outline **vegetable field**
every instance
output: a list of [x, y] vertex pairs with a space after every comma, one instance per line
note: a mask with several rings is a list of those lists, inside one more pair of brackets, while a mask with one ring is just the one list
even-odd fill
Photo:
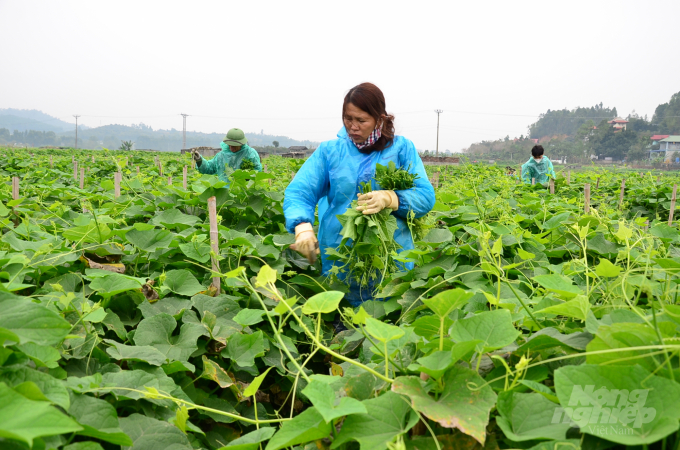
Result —
[[[283, 190], [303, 162], [273, 157], [264, 160], [265, 173], [237, 169], [226, 183], [191, 169], [190, 156], [164, 153], [0, 149], [0, 448], [85, 450], [280, 449], [535, 449], [680, 448], [680, 234], [673, 212], [675, 175], [585, 171], [556, 178], [552, 195], [548, 185], [521, 185], [494, 166], [427, 167], [435, 181], [437, 202], [412, 251], [385, 246], [376, 260], [370, 243], [352, 248], [346, 239], [338, 255], [359, 276], [367, 276], [368, 264], [381, 273], [371, 281], [379, 299], [352, 309], [343, 298], [346, 287], [335, 277], [328, 278], [289, 247], [295, 238], [284, 230]], [[211, 232], [208, 200], [215, 197], [217, 227]], [[349, 329], [336, 333], [332, 323], [340, 316]], [[415, 262], [413, 271], [399, 271], [399, 262]], [[389, 217], [380, 218], [381, 231], [390, 230]], [[358, 217], [355, 228], [370, 226], [369, 219]]]

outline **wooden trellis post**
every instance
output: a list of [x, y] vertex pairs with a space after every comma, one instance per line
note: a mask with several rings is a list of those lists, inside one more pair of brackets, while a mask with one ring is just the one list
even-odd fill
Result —
[[19, 197], [19, 178], [17, 177], [12, 177], [12, 196], [13, 200], [17, 200]]
[[571, 179], [570, 175], [571, 171], [569, 170], [568, 169], [567, 176], [567, 184], [570, 184], [570, 177]]
[[80, 186], [79, 184], [80, 189], [83, 189], [84, 187], [84, 181], [85, 169], [81, 167], [80, 170]]
[[73, 177], [74, 181], [77, 181], [78, 171], [78, 163], [77, 161], [73, 161]]
[[658, 175], [657, 178], [657, 184], [661, 183], [660, 182], [661, 175]]
[[[215, 272], [220, 273], [219, 262], [216, 258], [219, 253], [218, 236], [219, 238], [216, 209], [216, 197], [212, 196], [207, 200], [208, 206], [210, 230], [210, 238], [211, 248], [216, 257], [213, 257], [211, 255], [212, 265], [212, 271]], [[212, 286], [214, 286], [219, 294], [221, 285], [221, 280], [219, 276], [217, 277], [213, 277]]]
[[554, 183], [554, 179], [552, 178], [550, 178], [549, 182], [550, 194], [554, 194], [555, 187]]
[[91, 156], [91, 159], [92, 163], [95, 163], [95, 157], [93, 156]]
[[626, 178], [622, 179], [620, 191], [619, 205], [619, 209], [623, 208], [622, 207], [624, 197], [625, 185], [625, 179]]
[[120, 185], [122, 177], [122, 176], [121, 172], [115, 172], [114, 175], [114, 198], [116, 198], [120, 197]]
[[183, 167], [183, 189], [186, 190], [187, 190], [187, 167], [185, 164]]
[[596, 183], [596, 190], [599, 189], [600, 177], [598, 177]]
[[168, 185], [171, 186], [172, 184], [172, 176], [168, 176]]
[[585, 195], [584, 210], [585, 214], [589, 214], [590, 210], [590, 185], [591, 184], [587, 183], [584, 186], [584, 197]]
[[673, 188], [671, 201], [670, 208], [668, 223], [669, 226], [672, 226], [673, 222], [674, 215], [674, 211], [676, 206], [676, 202], [677, 184], [674, 184]]
[[159, 171], [160, 176], [163, 176], [162, 162], [161, 163], [160, 159], [158, 163]]
[[53, 157], [54, 156], [50, 155], [50, 162], [49, 162], [51, 170], [53, 167]]
[[534, 185], [536, 184], [536, 180], [533, 176], [532, 179], [532, 183], [530, 184]]
[[140, 169], [138, 165], [137, 164], [136, 169], [137, 175], [141, 174], [140, 173]]

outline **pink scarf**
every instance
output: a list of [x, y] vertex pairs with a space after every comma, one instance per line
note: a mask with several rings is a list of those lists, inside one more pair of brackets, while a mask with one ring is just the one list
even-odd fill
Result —
[[356, 147], [360, 150], [372, 145], [381, 137], [381, 127], [376, 127], [369, 136], [363, 143], [355, 143]]

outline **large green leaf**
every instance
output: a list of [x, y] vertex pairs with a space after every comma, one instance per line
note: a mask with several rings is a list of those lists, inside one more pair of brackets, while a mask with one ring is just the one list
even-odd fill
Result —
[[142, 230], [132, 229], [126, 233], [125, 238], [132, 244], [143, 251], [152, 252], [158, 249], [167, 249], [173, 238], [173, 234], [166, 230], [156, 230], [158, 229]]
[[125, 433], [132, 439], [133, 445], [129, 447], [123, 447], [123, 449], [146, 450], [194, 450], [185, 434], [176, 427], [167, 422], [158, 420], [136, 413], [124, 418], [120, 419], [120, 426]]
[[418, 420], [418, 416], [412, 410], [407, 401], [402, 396], [390, 391], [376, 398], [370, 399], [362, 402], [367, 410], [367, 414], [354, 414], [346, 418], [339, 433], [330, 448], [335, 449], [346, 443], [354, 440], [360, 443], [361, 450], [380, 450], [387, 449], [387, 443], [392, 441], [397, 436], [404, 434], [413, 427]]
[[458, 320], [451, 326], [450, 331], [451, 338], [458, 343], [475, 340], [480, 340], [484, 344], [479, 344], [479, 348], [486, 352], [504, 347], [514, 342], [520, 334], [515, 328], [512, 322], [512, 318], [510, 312], [506, 310], [495, 310], [491, 311], [486, 311], [466, 319]]
[[555, 420], [567, 421], [572, 420], [578, 425], [583, 433], [592, 434], [623, 445], [647, 445], [658, 441], [678, 430], [680, 415], [680, 384], [668, 379], [657, 376], [639, 366], [582, 365], [562, 367], [555, 372], [554, 378], [557, 395], [564, 410]]
[[132, 440], [120, 429], [118, 417], [115, 408], [109, 402], [86, 395], [74, 394], [69, 413], [84, 429], [79, 434], [96, 438], [118, 445], [132, 445]]
[[254, 358], [263, 355], [265, 350], [264, 344], [264, 340], [262, 331], [258, 331], [252, 334], [235, 334], [230, 337], [226, 347], [221, 353], [223, 357], [227, 357], [236, 362], [239, 366], [244, 367], [254, 366], [255, 362]]
[[350, 397], [342, 397], [336, 400], [335, 392], [331, 386], [319, 380], [314, 380], [304, 388], [302, 392], [312, 403], [317, 410], [323, 417], [325, 421], [329, 423], [336, 418], [353, 414], [367, 413], [366, 407], [359, 401]]
[[[627, 348], [655, 345], [660, 343], [655, 330], [645, 324], [622, 322], [599, 326], [595, 337], [587, 346], [586, 361], [590, 364], [640, 365], [651, 371], [655, 371], [660, 363], [659, 357], [649, 356], [643, 356], [648, 353], [654, 353], [656, 350], [626, 350]], [[667, 329], [671, 336], [675, 327], [667, 328], [670, 323], [660, 323], [660, 331]], [[600, 353], [590, 353], [598, 351], [612, 350], [620, 349], [616, 352]]]
[[532, 278], [532, 279], [546, 289], [557, 293], [566, 298], [572, 298], [583, 293], [580, 288], [572, 284], [572, 280], [565, 276], [556, 274], [550, 274], [546, 275], [539, 275]]
[[198, 338], [207, 333], [205, 328], [199, 324], [191, 323], [185, 323], [181, 326], [179, 334], [175, 335], [174, 333], [177, 323], [173, 317], [165, 313], [161, 313], [141, 321], [138, 326], [134, 336], [134, 341], [136, 345], [153, 347], [170, 360], [184, 361], [188, 361], [189, 356], [198, 349], [197, 342]]
[[[475, 371], [459, 366], [455, 366], [442, 377], [444, 388], [436, 399], [427, 393], [420, 378], [411, 376], [401, 377], [396, 378], [392, 386], [392, 391], [408, 396], [411, 400], [413, 408], [447, 428], [455, 428], [473, 437], [483, 445], [486, 438], [486, 427], [489, 421], [489, 415], [496, 402], [496, 395], [493, 391]], [[469, 383], [476, 385], [474, 390], [470, 388]]]
[[275, 433], [276, 429], [272, 427], [264, 427], [246, 434], [235, 440], [230, 442], [227, 446], [222, 447], [217, 450], [256, 450], [259, 448], [259, 444], [271, 438], [274, 433]]
[[394, 325], [388, 324], [379, 320], [369, 317], [366, 320], [366, 330], [376, 339], [384, 343], [392, 340], [401, 338], [405, 334], [404, 330]]
[[178, 245], [180, 249], [186, 256], [202, 263], [204, 263], [210, 260], [210, 254], [211, 248], [208, 244], [204, 242], [193, 241], [191, 242]]
[[495, 419], [497, 423], [503, 431], [508, 439], [518, 442], [537, 439], [565, 439], [567, 430], [570, 428], [570, 424], [561, 422], [553, 423], [555, 412], [560, 406], [547, 399], [543, 395], [536, 393], [525, 394], [512, 391], [506, 391], [499, 394], [497, 408], [500, 416]]
[[329, 436], [331, 432], [331, 425], [326, 423], [321, 415], [313, 406], [295, 417], [290, 421], [285, 422], [269, 441], [265, 450], [278, 450], [287, 447], [291, 447], [297, 444], [304, 443], [324, 438]]
[[66, 410], [69, 410], [70, 402], [69, 394], [63, 382], [46, 373], [38, 371], [26, 366], [15, 365], [0, 368], [0, 380], [6, 383], [11, 387], [27, 382], [34, 382], [46, 398]]
[[83, 428], [48, 402], [30, 400], [15, 391], [4, 383], [0, 381], [0, 437], [22, 441], [32, 446], [34, 438], [55, 435], [80, 431]]
[[302, 312], [305, 314], [324, 313], [330, 313], [336, 310], [340, 302], [344, 296], [344, 293], [336, 291], [325, 291], [309, 298], [302, 308]]
[[54, 368], [58, 367], [58, 362], [62, 356], [58, 350], [54, 347], [41, 345], [30, 342], [17, 345], [17, 348], [32, 360], [33, 360], [37, 367], [43, 367]]
[[110, 345], [106, 350], [111, 357], [117, 360], [121, 360], [142, 361], [152, 365], [159, 366], [165, 363], [168, 358], [165, 354], [160, 352], [156, 347], [136, 345], [134, 346], [122, 344], [112, 340], [105, 339], [103, 342]]
[[[153, 368], [156, 370], [126, 370], [115, 372], [109, 372], [102, 375], [101, 386], [99, 392], [103, 394], [109, 392], [113, 393], [117, 398], [136, 400], [142, 398], [146, 398], [145, 394], [146, 388], [153, 388], [160, 392], [168, 393], [173, 396], [185, 400], [190, 401], [186, 394], [176, 385], [172, 378], [168, 377], [161, 368]], [[168, 407], [173, 403], [168, 400], [149, 398], [147, 399], [153, 403]]]
[[467, 292], [459, 288], [442, 291], [433, 297], [428, 299], [424, 299], [423, 302], [427, 307], [434, 311], [437, 316], [441, 318], [447, 317], [452, 311], [465, 305], [474, 294], [471, 292]]
[[201, 292], [206, 290], [206, 288], [200, 284], [191, 272], [185, 269], [173, 270], [167, 272], [163, 287], [168, 289], [176, 294], [188, 296], [193, 296]]
[[135, 278], [113, 273], [110, 275], [95, 278], [90, 284], [90, 288], [96, 291], [101, 295], [106, 298], [126, 291], [138, 289], [142, 288], [142, 283]]
[[175, 228], [181, 225], [192, 226], [199, 222], [199, 218], [195, 216], [185, 214], [175, 208], [171, 208], [163, 211], [155, 215], [149, 222], [150, 224], [157, 225], [161, 225], [170, 228]]
[[32, 342], [42, 345], [53, 345], [61, 342], [71, 329], [71, 324], [54, 312], [42, 305], [33, 302], [28, 298], [16, 296], [6, 292], [0, 292], [0, 328], [6, 329], [20, 338], [21, 343]]
[[590, 311], [590, 304], [586, 296], [582, 295], [577, 295], [574, 299], [545, 308], [540, 310], [541, 313], [557, 314], [558, 315], [570, 317], [585, 321]]

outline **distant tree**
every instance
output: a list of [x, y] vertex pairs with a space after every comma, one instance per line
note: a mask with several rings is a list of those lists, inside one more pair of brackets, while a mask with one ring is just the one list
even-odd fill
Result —
[[124, 150], [131, 151], [134, 144], [134, 142], [130, 140], [128, 141], [121, 141], [121, 145], [119, 149], [120, 150]]
[[275, 141], [272, 142], [273, 146], [276, 148], [280, 147], [279, 146], [279, 142], [275, 140]]

